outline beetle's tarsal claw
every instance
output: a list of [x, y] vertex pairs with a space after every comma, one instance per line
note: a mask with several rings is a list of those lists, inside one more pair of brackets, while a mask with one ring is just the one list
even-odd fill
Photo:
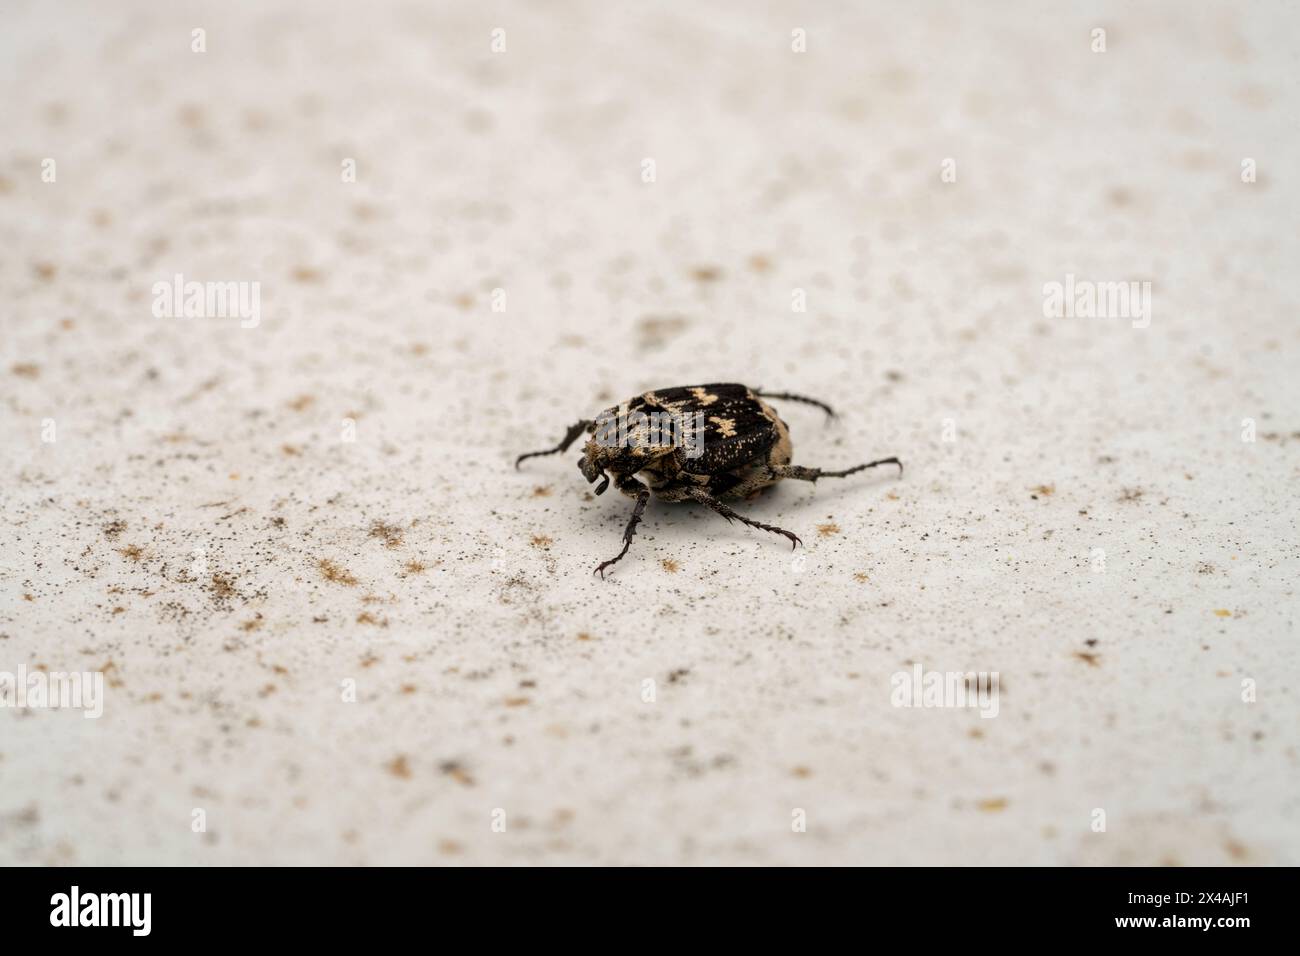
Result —
[[609, 477], [605, 475], [602, 475], [602, 480], [599, 486], [595, 490], [595, 494], [598, 496], [602, 495], [608, 488], [610, 483]]

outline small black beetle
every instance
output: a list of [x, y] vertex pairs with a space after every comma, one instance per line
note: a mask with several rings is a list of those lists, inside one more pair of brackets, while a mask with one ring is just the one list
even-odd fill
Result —
[[590, 484], [602, 480], [595, 493], [602, 494], [613, 480], [616, 488], [637, 502], [624, 533], [621, 553], [594, 569], [603, 578], [605, 569], [626, 555], [652, 492], [658, 499], [671, 502], [689, 500], [704, 504], [727, 519], [786, 536], [794, 547], [802, 542], [794, 533], [749, 519], [728, 507], [721, 499], [745, 499], [782, 479], [791, 478], [814, 482], [820, 477], [845, 477], [862, 470], [885, 464], [903, 465], [895, 456], [837, 471], [791, 465], [792, 450], [788, 427], [763, 398], [801, 402], [819, 407], [831, 417], [836, 413], [821, 401], [787, 393], [767, 393], [737, 383], [655, 389], [601, 412], [595, 420], [582, 420], [571, 426], [555, 448], [519, 455], [514, 466], [531, 457], [562, 453], [584, 432], [590, 434], [578, 466]]

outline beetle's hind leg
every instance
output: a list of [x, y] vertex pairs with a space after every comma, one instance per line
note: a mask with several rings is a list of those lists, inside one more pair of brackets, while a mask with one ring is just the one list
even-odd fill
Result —
[[773, 399], [798, 402], [811, 405], [819, 408], [825, 412], [829, 418], [836, 418], [836, 413], [828, 404], [812, 398], [795, 394], [766, 392], [759, 390], [755, 390], [754, 394], [761, 398], [769, 398]]
[[626, 494], [635, 494], [636, 502], [632, 515], [623, 535], [624, 545], [619, 554], [614, 558], [603, 562], [594, 570], [593, 574], [599, 573], [603, 580], [605, 569], [622, 559], [628, 551], [634, 535], [636, 527], [640, 522], [650, 496], [650, 490], [633, 479], [619, 482], [618, 489]]
[[594, 424], [591, 420], [582, 420], [569, 427], [564, 437], [558, 445], [550, 449], [522, 454], [516, 459], [515, 466], [517, 470], [523, 460], [533, 457], [562, 453], [566, 451], [581, 434]]
[[819, 478], [828, 477], [843, 478], [866, 469], [888, 464], [892, 464], [898, 466], [900, 477], [903, 471], [903, 465], [896, 456], [859, 465], [848, 469], [836, 471], [792, 465], [776, 466], [772, 467], [772, 475], [777, 478], [788, 478], [816, 482]]
[[756, 521], [736, 512], [721, 501], [699, 488], [691, 488], [686, 492], [691, 499], [707, 506], [725, 518], [729, 521], [738, 520], [746, 525], [782, 535], [792, 542], [792, 550], [798, 545], [802, 544], [801, 539], [792, 532]]

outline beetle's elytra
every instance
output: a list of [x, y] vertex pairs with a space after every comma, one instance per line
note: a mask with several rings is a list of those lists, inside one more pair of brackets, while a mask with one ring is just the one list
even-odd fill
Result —
[[763, 399], [795, 401], [817, 406], [833, 417], [835, 412], [823, 402], [793, 394], [765, 392], [736, 383], [665, 388], [650, 391], [601, 412], [595, 419], [575, 422], [555, 448], [519, 455], [515, 468], [526, 458], [565, 452], [584, 431], [591, 436], [577, 465], [590, 484], [600, 480], [595, 494], [602, 494], [611, 483], [636, 502], [618, 555], [595, 568], [599, 574], [626, 555], [651, 495], [669, 502], [689, 500], [704, 504], [727, 519], [785, 536], [795, 546], [803, 543], [794, 533], [747, 518], [731, 509], [722, 499], [743, 499], [787, 477], [814, 482], [821, 477], [843, 477], [883, 464], [903, 465], [895, 456], [837, 471], [791, 465], [792, 448], [787, 425]]

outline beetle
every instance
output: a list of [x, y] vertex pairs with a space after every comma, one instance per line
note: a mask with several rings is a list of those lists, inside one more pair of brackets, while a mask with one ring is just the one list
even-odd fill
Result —
[[740, 384], [730, 383], [654, 389], [602, 411], [595, 419], [585, 419], [571, 425], [556, 447], [517, 456], [515, 467], [532, 457], [563, 453], [584, 433], [590, 435], [577, 466], [589, 484], [601, 481], [594, 493], [603, 494], [611, 483], [636, 503], [624, 533], [622, 551], [593, 570], [600, 575], [626, 555], [651, 496], [666, 502], [696, 501], [729, 520], [785, 536], [793, 548], [803, 543], [795, 533], [748, 518], [729, 507], [724, 501], [748, 498], [785, 478], [814, 482], [823, 477], [841, 478], [882, 465], [897, 465], [901, 477], [904, 465], [894, 456], [836, 471], [794, 465], [788, 426], [764, 399], [798, 402], [816, 406], [833, 419], [835, 412], [825, 402], [792, 393], [767, 392]]

